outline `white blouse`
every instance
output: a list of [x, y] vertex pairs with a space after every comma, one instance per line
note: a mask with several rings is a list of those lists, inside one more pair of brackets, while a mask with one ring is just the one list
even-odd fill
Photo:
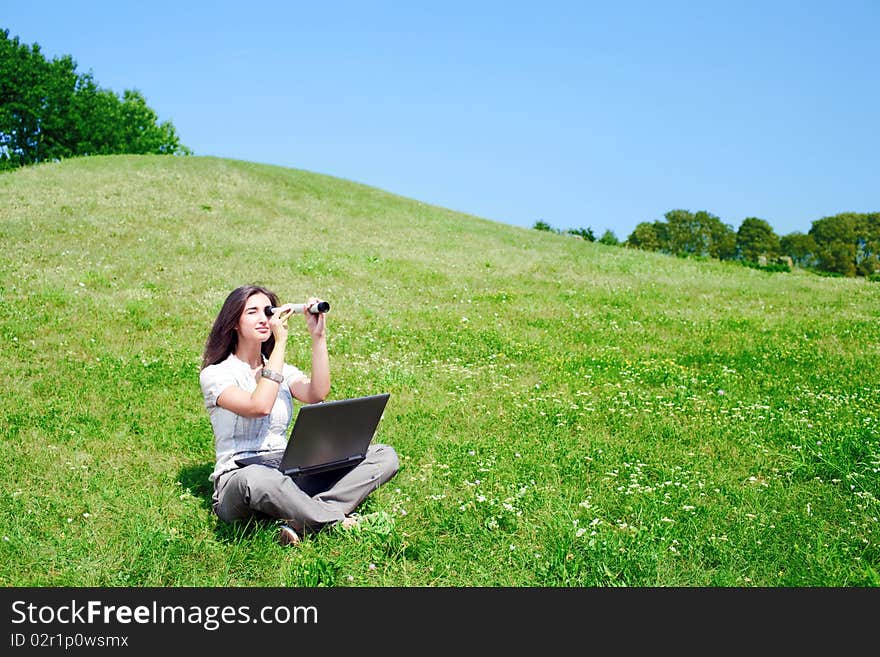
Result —
[[284, 449], [287, 441], [287, 430], [292, 417], [293, 401], [290, 386], [296, 380], [306, 378], [304, 373], [296, 367], [285, 363], [282, 370], [283, 382], [279, 387], [278, 396], [269, 415], [264, 417], [250, 418], [241, 416], [217, 405], [217, 398], [227, 387], [236, 386], [249, 393], [255, 391], [257, 380], [250, 366], [231, 353], [224, 361], [204, 368], [200, 373], [200, 385], [213, 430], [215, 441], [216, 463], [209, 480], [214, 481], [222, 474], [236, 468], [235, 459], [253, 455], [259, 452]]

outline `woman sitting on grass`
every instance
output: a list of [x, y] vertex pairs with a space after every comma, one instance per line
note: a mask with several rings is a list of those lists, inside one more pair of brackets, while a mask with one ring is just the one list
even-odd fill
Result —
[[[316, 531], [337, 521], [348, 527], [356, 522], [350, 515], [368, 495], [395, 475], [399, 466], [397, 454], [391, 446], [379, 444], [370, 445], [364, 461], [355, 466], [317, 480], [314, 474], [306, 481], [296, 481], [279, 470], [261, 465], [238, 466], [235, 460], [261, 452], [284, 449], [293, 408], [293, 398], [307, 404], [323, 401], [330, 389], [329, 362], [325, 331], [327, 315], [304, 312], [305, 321], [312, 340], [311, 377], [284, 361], [288, 332], [287, 321], [294, 310], [292, 304], [279, 305], [276, 294], [262, 286], [239, 286], [228, 295], [214, 323], [206, 343], [200, 375], [200, 385], [215, 437], [216, 463], [210, 478], [214, 483], [213, 509], [220, 519], [229, 522], [256, 516], [281, 519], [279, 540], [284, 545], [299, 543], [303, 531]], [[269, 317], [266, 312], [267, 307], [278, 307]], [[308, 306], [320, 300], [311, 298]]]

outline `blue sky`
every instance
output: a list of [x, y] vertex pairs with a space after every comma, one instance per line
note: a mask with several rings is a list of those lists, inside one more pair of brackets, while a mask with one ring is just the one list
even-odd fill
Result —
[[608, 229], [624, 240], [639, 222], [660, 220], [669, 209], [708, 210], [736, 229], [747, 216], [766, 219], [779, 235], [808, 231], [813, 220], [840, 212], [880, 212], [880, 0], [741, 2], [478, 2], [295, 2], [166, 2], [2, 0], [0, 25], [28, 44], [38, 43], [47, 57], [68, 54], [102, 86], [118, 92], [135, 88], [194, 152], [315, 171], [371, 185], [407, 197], [500, 222], [529, 227], [540, 219], [557, 228], [592, 228], [597, 236]]

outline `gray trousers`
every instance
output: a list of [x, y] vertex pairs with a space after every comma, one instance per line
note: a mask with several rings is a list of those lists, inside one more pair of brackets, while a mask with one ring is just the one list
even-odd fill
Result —
[[368, 448], [365, 460], [352, 469], [295, 479], [275, 469], [259, 465], [249, 465], [224, 474], [215, 482], [213, 508], [219, 518], [228, 522], [244, 519], [254, 515], [262, 515], [285, 520], [300, 533], [306, 530], [316, 531], [328, 524], [339, 521], [354, 510], [368, 495], [393, 477], [398, 471], [399, 461], [395, 451], [390, 445], [374, 444]]

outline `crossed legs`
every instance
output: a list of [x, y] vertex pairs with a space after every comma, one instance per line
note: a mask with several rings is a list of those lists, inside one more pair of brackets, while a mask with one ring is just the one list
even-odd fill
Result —
[[304, 530], [317, 531], [326, 525], [341, 521], [362, 503], [367, 496], [392, 478], [399, 470], [399, 461], [396, 453], [390, 445], [374, 444], [368, 449], [365, 460], [352, 469], [325, 490], [307, 492], [290, 477], [277, 470], [259, 465], [251, 465], [233, 471], [222, 476], [215, 492], [214, 509], [220, 519], [229, 522], [246, 518], [257, 513], [284, 520], [301, 534]]

